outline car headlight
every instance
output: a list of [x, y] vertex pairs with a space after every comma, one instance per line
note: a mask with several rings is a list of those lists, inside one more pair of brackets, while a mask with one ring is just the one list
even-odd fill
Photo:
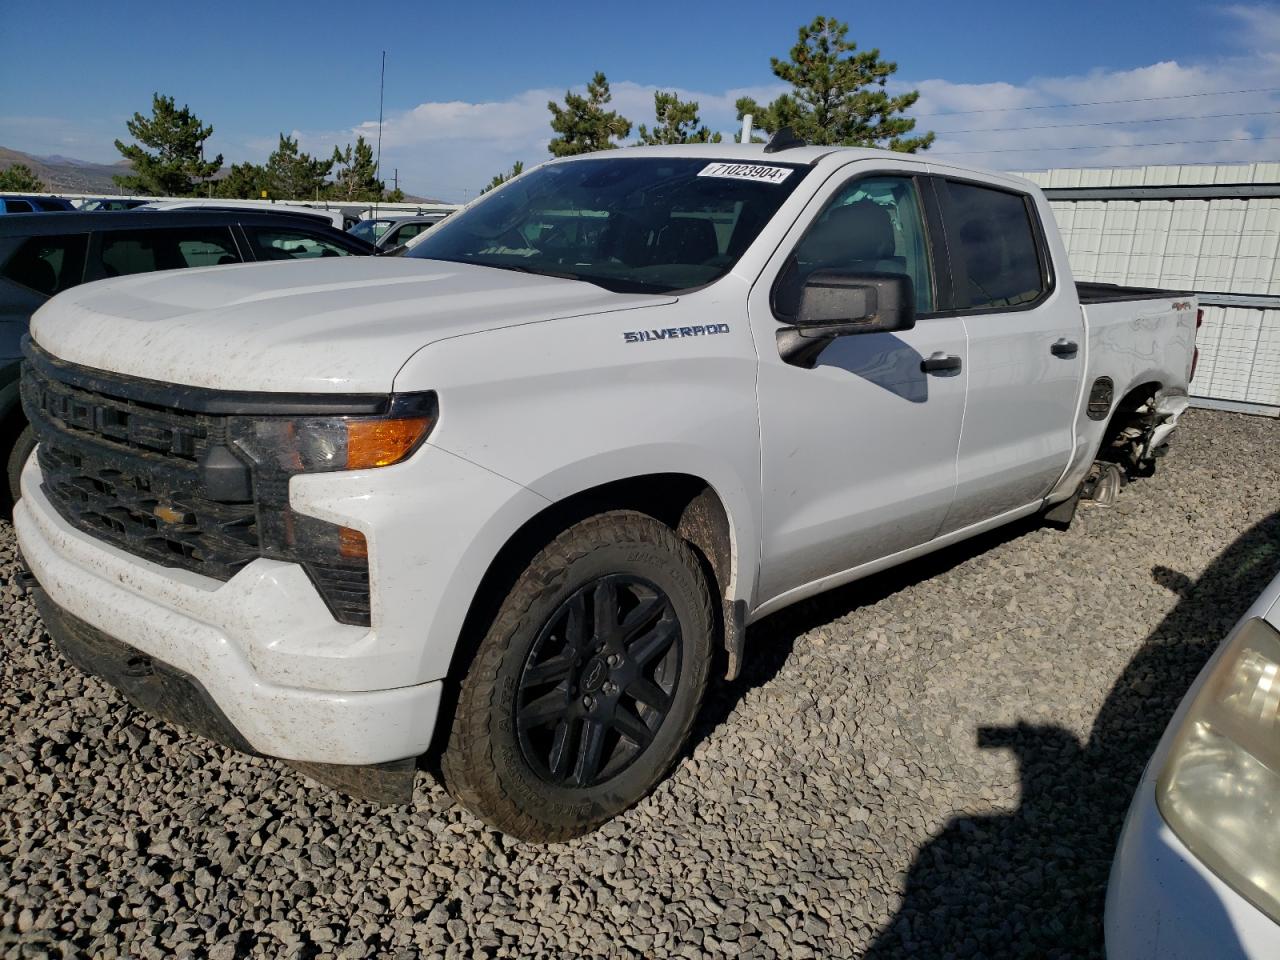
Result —
[[[233, 496], [251, 497], [258, 506], [255, 529], [262, 557], [297, 563], [307, 572], [336, 619], [344, 623], [368, 626], [371, 622], [368, 545], [363, 532], [295, 511], [289, 499], [289, 482], [294, 475], [385, 467], [404, 461], [422, 445], [438, 420], [438, 403], [434, 392], [393, 395], [384, 413], [373, 415], [313, 415], [228, 418], [227, 439], [251, 464], [244, 464], [240, 456], [228, 457], [225, 480]], [[216, 464], [206, 472], [216, 480]]]
[[233, 428], [234, 440], [257, 460], [286, 475], [339, 470], [353, 470], [387, 466], [401, 461], [413, 453], [428, 436], [439, 415], [435, 393], [394, 395], [388, 413], [374, 416], [294, 417], [247, 418]]
[[1280, 922], [1280, 821], [1280, 633], [1261, 619], [1250, 619], [1232, 637], [1187, 710], [1175, 734], [1172, 749], [1157, 781], [1156, 799], [1162, 817], [1184, 845], [1226, 883], [1276, 921]]

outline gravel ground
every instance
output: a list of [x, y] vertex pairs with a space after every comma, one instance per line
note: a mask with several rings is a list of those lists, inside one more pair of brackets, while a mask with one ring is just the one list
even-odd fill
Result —
[[343, 799], [275, 762], [242, 757], [138, 714], [106, 686], [69, 668], [42, 634], [35, 610], [11, 585], [17, 564], [11, 528], [0, 528], [3, 654], [0, 664], [0, 952], [7, 956], [172, 957], [770, 956], [1098, 956], [1106, 872], [1130, 793], [1172, 710], [1215, 643], [1280, 567], [1280, 421], [1193, 411], [1157, 476], [1128, 487], [1116, 507], [1082, 509], [1069, 532], [1026, 523], [785, 611], [750, 630], [746, 677], [714, 691], [684, 760], [650, 798], [591, 837], [543, 849], [511, 841], [484, 829], [423, 772], [413, 808], [383, 809]]

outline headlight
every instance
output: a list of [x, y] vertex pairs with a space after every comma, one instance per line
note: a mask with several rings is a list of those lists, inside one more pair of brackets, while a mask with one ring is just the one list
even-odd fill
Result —
[[371, 621], [368, 546], [361, 531], [297, 512], [289, 501], [289, 480], [297, 474], [376, 468], [402, 462], [421, 446], [439, 417], [435, 393], [393, 395], [385, 413], [369, 416], [235, 416], [227, 418], [227, 439], [251, 464], [241, 463], [238, 455], [227, 467], [227, 487], [241, 486], [244, 498], [252, 497], [258, 507], [255, 530], [262, 556], [301, 564], [336, 618], [344, 623], [368, 626]]
[[1229, 885], [1275, 921], [1280, 922], [1280, 736], [1280, 633], [1259, 618], [1245, 622], [1225, 649], [1190, 706], [1176, 732], [1171, 753], [1157, 780], [1157, 803], [1164, 820], [1190, 850]]
[[399, 462], [413, 453], [429, 434], [437, 419], [437, 404], [435, 393], [395, 395], [388, 413], [376, 416], [294, 417], [248, 418], [233, 425], [233, 440], [260, 464], [267, 465], [284, 474], [363, 469], [386, 466]]

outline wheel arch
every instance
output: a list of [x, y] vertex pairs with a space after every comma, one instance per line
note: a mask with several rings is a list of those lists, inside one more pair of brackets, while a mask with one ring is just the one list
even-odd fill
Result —
[[1137, 418], [1139, 409], [1156, 398], [1165, 387], [1161, 381], [1152, 379], [1132, 384], [1113, 406], [1104, 428], [1095, 452], [1095, 459], [1103, 456], [1122, 431]]
[[621, 478], [587, 487], [555, 500], [518, 526], [494, 555], [473, 594], [446, 675], [446, 699], [441, 712], [452, 710], [457, 685], [470, 663], [486, 628], [518, 577], [538, 551], [562, 531], [583, 519], [612, 510], [637, 510], [667, 525], [696, 550], [713, 593], [720, 597], [727, 627], [734, 625], [733, 603], [740, 581], [738, 546], [740, 534], [735, 528], [730, 507], [713, 485], [697, 475], [677, 472], [661, 472]]

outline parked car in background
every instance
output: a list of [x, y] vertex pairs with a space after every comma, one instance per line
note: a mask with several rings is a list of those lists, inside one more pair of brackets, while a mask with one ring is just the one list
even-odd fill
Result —
[[183, 198], [167, 200], [151, 200], [139, 208], [146, 210], [168, 210], [197, 209], [213, 211], [249, 211], [287, 215], [308, 218], [342, 231], [345, 226], [345, 214], [340, 210], [331, 210], [315, 207], [257, 200]]
[[1027, 180], [884, 151], [782, 143], [639, 147], [550, 161], [492, 192], [412, 242], [402, 256], [116, 280], [57, 297], [33, 317], [21, 390], [41, 446], [24, 466], [14, 524], [47, 630], [72, 659], [128, 691], [133, 702], [221, 741], [300, 764], [306, 773], [379, 801], [409, 801], [420, 756], [438, 741], [445, 782], [456, 798], [498, 829], [538, 842], [578, 836], [632, 805], [656, 785], [681, 753], [715, 664], [736, 677], [748, 624], [802, 599], [1035, 513], [1068, 523], [1080, 497], [1154, 468], [1187, 405], [1198, 316], [1194, 294], [1075, 283], [1045, 195]]
[[0, 460], [7, 465], [7, 481], [0, 493], [0, 499], [17, 498], [17, 472], [31, 445], [16, 391], [22, 340], [32, 314], [52, 296], [87, 281], [138, 273], [269, 260], [288, 260], [373, 254], [373, 246], [312, 219], [252, 211], [183, 210], [160, 212], [143, 211], [13, 215], [0, 218]]
[[401, 219], [385, 230], [376, 244], [380, 252], [387, 252], [403, 245], [431, 228], [445, 219], [445, 215], [427, 215]]
[[33, 195], [27, 196], [7, 195], [0, 197], [0, 214], [13, 214], [39, 212], [54, 212], [75, 211], [75, 207], [70, 201], [60, 197]]
[[78, 209], [84, 212], [101, 212], [130, 210], [143, 206], [149, 202], [147, 199], [119, 197], [121, 198], [94, 198], [81, 201]]
[[1279, 577], [1266, 588], [1202, 670], [1177, 710], [1144, 774], [1126, 818], [1108, 886], [1105, 921], [1108, 960], [1269, 960], [1280, 956], [1280, 718], [1280, 586]]
[[381, 250], [389, 250], [401, 245], [445, 219], [448, 214], [428, 214], [424, 215], [404, 215], [384, 216], [362, 220], [348, 229], [348, 233], [373, 243]]

